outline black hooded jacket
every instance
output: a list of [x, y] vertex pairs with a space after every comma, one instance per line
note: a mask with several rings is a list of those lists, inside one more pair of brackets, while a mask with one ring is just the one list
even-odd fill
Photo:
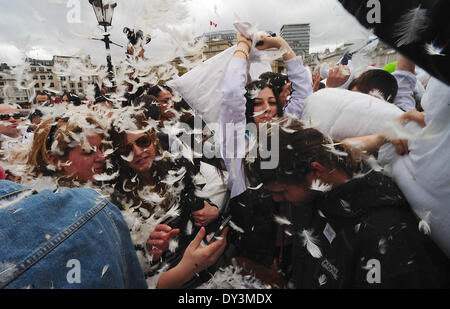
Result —
[[[372, 172], [364, 177], [355, 179], [328, 192], [315, 192], [304, 205], [293, 209], [294, 226], [292, 230], [294, 236], [293, 261], [290, 277], [290, 286], [294, 288], [422, 288], [441, 288], [448, 285], [449, 261], [427, 236], [418, 230], [419, 222], [410, 208], [401, 192], [391, 179], [376, 172]], [[305, 245], [304, 229], [317, 240], [316, 243], [322, 256], [315, 259]]]

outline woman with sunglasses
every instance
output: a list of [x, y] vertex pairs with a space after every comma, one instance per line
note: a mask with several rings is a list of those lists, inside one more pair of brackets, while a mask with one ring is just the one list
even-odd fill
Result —
[[[135, 109], [131, 107], [120, 109], [120, 117], [115, 117], [110, 135], [115, 151], [112, 158], [115, 165], [119, 172], [119, 176], [115, 180], [113, 202], [124, 210], [129, 223], [132, 237], [146, 277], [152, 277], [161, 266], [161, 261], [171, 268], [175, 267], [180, 261], [184, 252], [201, 228], [193, 224], [191, 220], [192, 212], [205, 208], [205, 201], [195, 195], [196, 188], [194, 178], [198, 171], [196, 167], [184, 157], [176, 158], [171, 153], [164, 151], [157, 136], [157, 123], [146, 118], [142, 113], [136, 114]], [[210, 278], [207, 272], [202, 272], [183, 287], [197, 286]], [[177, 249], [168, 250], [171, 243]], [[169, 212], [175, 215], [168, 217]]]

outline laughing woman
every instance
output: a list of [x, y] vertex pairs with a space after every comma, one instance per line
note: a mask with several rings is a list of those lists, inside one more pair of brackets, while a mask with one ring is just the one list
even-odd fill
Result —
[[32, 168], [34, 176], [49, 176], [58, 178], [58, 184], [68, 187], [72, 187], [77, 186], [81, 183], [96, 182], [94, 176], [103, 173], [105, 162], [105, 158], [102, 151], [103, 145], [104, 130], [100, 124], [91, 116], [87, 115], [87, 117], [68, 118], [50, 118], [40, 124], [35, 131], [34, 137], [30, 152], [28, 153], [27, 164]]
[[115, 151], [113, 155], [114, 164], [119, 171], [119, 176], [115, 181], [114, 204], [121, 205], [125, 217], [129, 224], [132, 237], [145, 273], [147, 277], [152, 277], [164, 264], [171, 268], [179, 263], [185, 250], [201, 228], [193, 226], [191, 219], [192, 212], [205, 208], [206, 202], [195, 195], [194, 177], [198, 172], [193, 164], [183, 157], [175, 159], [173, 155], [163, 150], [156, 133], [156, 123], [147, 120], [143, 114], [137, 114], [129, 108], [125, 108], [121, 113], [121, 118], [114, 122], [110, 135]]

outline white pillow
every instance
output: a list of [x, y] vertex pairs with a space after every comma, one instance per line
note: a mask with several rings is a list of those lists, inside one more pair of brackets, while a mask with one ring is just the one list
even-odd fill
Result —
[[403, 113], [401, 110], [394, 105], [369, 95], [343, 89], [331, 88], [327, 88], [316, 92], [307, 98], [301, 120], [306, 124], [310, 124], [315, 128], [325, 134], [329, 134], [332, 138], [341, 140], [345, 138], [377, 134], [381, 132], [387, 122], [391, 121]]

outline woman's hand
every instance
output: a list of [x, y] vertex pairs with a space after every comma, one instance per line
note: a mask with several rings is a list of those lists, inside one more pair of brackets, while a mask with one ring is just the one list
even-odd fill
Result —
[[314, 74], [313, 81], [313, 92], [317, 92], [319, 90], [320, 86], [321, 79], [320, 74], [321, 73], [317, 72]]
[[155, 229], [150, 235], [147, 242], [147, 247], [148, 251], [153, 257], [153, 261], [157, 261], [168, 248], [170, 241], [172, 238], [179, 234], [180, 230], [178, 229], [173, 229], [169, 226], [160, 224]]
[[411, 121], [415, 121], [417, 123], [423, 128], [426, 126], [425, 117], [425, 113], [414, 110], [410, 110], [410, 111], [404, 113], [400, 116], [395, 119], [400, 122], [402, 125], [406, 125], [407, 123]]
[[191, 242], [185, 251], [182, 259], [179, 264], [161, 275], [157, 284], [157, 289], [171, 289], [180, 287], [198, 273], [214, 264], [223, 252], [226, 246], [226, 237], [228, 230], [228, 226], [223, 232], [220, 239], [204, 247], [201, 246], [201, 242], [205, 236], [206, 232], [204, 227], [202, 227], [196, 236]]
[[219, 212], [218, 208], [211, 205], [206, 201], [204, 201], [204, 203], [205, 207], [202, 209], [192, 213], [192, 215], [194, 219], [194, 225], [197, 226], [206, 226], [218, 217], [219, 213]]
[[274, 37], [266, 35], [261, 37], [257, 44], [256, 48], [259, 50], [264, 50], [272, 48], [277, 48], [275, 49], [286, 51], [283, 55], [283, 60], [286, 61], [290, 60], [296, 57], [295, 53], [289, 45], [281, 36]]
[[[413, 110], [412, 110], [402, 114], [402, 115], [396, 118], [396, 121], [399, 121], [403, 126], [407, 124], [408, 122], [413, 121], [417, 123], [423, 128], [426, 126], [425, 118], [425, 114], [424, 112], [420, 112]], [[401, 155], [409, 154], [408, 140], [393, 139], [389, 141], [394, 145], [394, 146], [396, 150], [397, 154]]]
[[348, 66], [342, 66], [347, 70], [344, 70], [348, 72], [344, 72], [340, 66], [335, 66], [329, 70], [329, 72], [326, 85], [327, 88], [337, 88], [343, 85], [347, 82], [350, 77], [350, 73]]
[[194, 240], [192, 240], [186, 250], [180, 263], [180, 267], [184, 268], [186, 272], [191, 272], [192, 276], [206, 269], [215, 263], [219, 257], [223, 252], [226, 246], [226, 237], [229, 229], [228, 227], [222, 232], [221, 238], [204, 247], [201, 246], [201, 243], [205, 236], [206, 232], [205, 228], [203, 226], [197, 234]]

